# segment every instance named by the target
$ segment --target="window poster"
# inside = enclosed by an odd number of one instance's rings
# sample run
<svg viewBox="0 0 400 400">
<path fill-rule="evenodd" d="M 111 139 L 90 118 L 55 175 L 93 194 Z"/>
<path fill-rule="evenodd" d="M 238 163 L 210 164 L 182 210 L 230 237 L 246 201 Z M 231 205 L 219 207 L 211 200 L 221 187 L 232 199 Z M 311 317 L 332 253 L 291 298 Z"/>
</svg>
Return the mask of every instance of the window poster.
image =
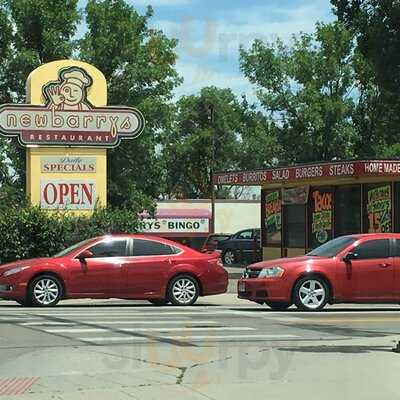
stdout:
<svg viewBox="0 0 400 400">
<path fill-rule="evenodd" d="M 267 243 L 281 243 L 281 233 L 282 211 L 282 205 L 280 189 L 275 191 L 269 192 L 266 196 L 266 218 L 265 222 L 266 228 Z"/>
<path fill-rule="evenodd" d="M 391 185 L 387 183 L 386 185 L 377 187 L 368 187 L 367 192 L 367 207 L 368 233 L 381 233 L 390 232 L 392 228 L 392 208 Z"/>
<path fill-rule="evenodd" d="M 310 222 L 311 232 L 310 243 L 312 248 L 318 247 L 318 246 L 323 244 L 332 239 L 333 233 L 332 227 L 333 225 L 333 194 L 331 189 L 312 189 L 310 201 L 311 203 L 311 224 Z"/>
</svg>

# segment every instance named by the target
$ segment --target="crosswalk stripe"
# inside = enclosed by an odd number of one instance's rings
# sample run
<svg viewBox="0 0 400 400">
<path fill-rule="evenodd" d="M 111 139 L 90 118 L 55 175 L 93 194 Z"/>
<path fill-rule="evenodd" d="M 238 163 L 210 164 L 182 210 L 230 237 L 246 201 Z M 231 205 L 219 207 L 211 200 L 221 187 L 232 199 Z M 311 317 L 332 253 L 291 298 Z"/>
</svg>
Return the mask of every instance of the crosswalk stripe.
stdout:
<svg viewBox="0 0 400 400">
<path fill-rule="evenodd" d="M 249 331 L 255 330 L 255 328 L 247 327 L 198 327 L 195 326 L 191 327 L 168 327 L 146 328 L 127 328 L 119 329 L 119 331 L 124 332 L 155 332 L 178 331 Z M 102 328 L 90 328 L 74 329 L 76 328 L 67 329 L 61 328 L 63 329 L 45 329 L 42 331 L 49 333 L 85 333 L 106 332 L 110 329 Z"/>
<path fill-rule="evenodd" d="M 33 314 L 37 317 L 60 317 L 58 318 L 67 317 L 94 317 L 96 318 L 101 317 L 105 317 L 110 318 L 115 317 L 119 318 L 126 317 L 133 317 L 176 316 L 188 316 L 211 315 L 221 316 L 230 315 L 238 315 L 255 317 L 259 318 L 260 317 L 259 313 L 242 312 L 237 310 L 227 311 L 219 311 L 210 311 L 192 312 L 188 311 L 174 312 L 162 311 L 164 312 L 140 312 L 128 313 L 124 312 L 122 313 L 118 312 L 113 315 L 109 313 L 98 312 L 92 313 L 45 313 Z"/>
<path fill-rule="evenodd" d="M 137 324 L 147 324 L 151 325 L 158 324 L 162 325 L 181 324 L 213 324 L 217 323 L 216 321 L 206 320 L 199 320 L 193 321 L 189 319 L 183 319 L 181 320 L 143 320 L 121 321 L 100 321 L 96 320 L 86 321 L 64 322 L 43 321 L 22 323 L 19 325 L 26 326 L 34 326 L 57 325 L 71 325 L 88 324 L 86 323 L 95 324 L 119 325 L 130 324 L 128 325 Z"/>
<path fill-rule="evenodd" d="M 79 337 L 78 340 L 91 343 L 102 342 L 137 341 L 146 341 L 167 340 L 184 340 L 188 341 L 201 340 L 265 340 L 277 340 L 298 339 L 301 337 L 294 335 L 265 335 L 259 334 L 261 335 L 192 335 L 184 336 L 162 335 L 156 338 L 134 337 L 121 337 Z"/>
<path fill-rule="evenodd" d="M 0 321 L 20 321 L 33 320 L 37 320 L 41 318 L 35 317 L 14 317 L 10 316 L 8 317 L 0 316 Z"/>
</svg>

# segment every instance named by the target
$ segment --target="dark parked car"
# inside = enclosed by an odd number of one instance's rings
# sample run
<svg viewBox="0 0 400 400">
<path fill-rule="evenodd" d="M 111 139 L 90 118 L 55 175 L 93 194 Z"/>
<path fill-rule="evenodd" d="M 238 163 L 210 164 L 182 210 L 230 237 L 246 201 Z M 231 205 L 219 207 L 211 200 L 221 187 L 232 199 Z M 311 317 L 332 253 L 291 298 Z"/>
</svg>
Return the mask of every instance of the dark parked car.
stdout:
<svg viewBox="0 0 400 400">
<path fill-rule="evenodd" d="M 217 233 L 213 234 L 210 234 L 207 238 L 202 247 L 201 251 L 204 252 L 210 252 L 218 250 L 218 246 L 220 242 L 229 239 L 231 236 L 231 234 L 221 233 Z"/>
<path fill-rule="evenodd" d="M 229 239 L 219 242 L 218 248 L 222 253 L 222 259 L 225 265 L 230 265 L 238 263 L 255 262 L 261 260 L 261 254 L 260 229 L 252 229 L 242 230 L 232 235 Z"/>
</svg>

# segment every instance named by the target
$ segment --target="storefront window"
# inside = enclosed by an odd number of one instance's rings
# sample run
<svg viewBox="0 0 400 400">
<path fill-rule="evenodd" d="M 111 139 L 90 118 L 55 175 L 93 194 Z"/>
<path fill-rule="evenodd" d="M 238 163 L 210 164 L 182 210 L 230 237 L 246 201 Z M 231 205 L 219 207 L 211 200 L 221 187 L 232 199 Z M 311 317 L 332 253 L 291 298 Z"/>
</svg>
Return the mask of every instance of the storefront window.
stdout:
<svg viewBox="0 0 400 400">
<path fill-rule="evenodd" d="M 285 228 L 284 230 L 285 234 L 285 246 L 288 248 L 305 248 L 306 228 L 306 205 L 300 204 L 294 204 L 290 205 L 285 205 Z"/>
<path fill-rule="evenodd" d="M 362 232 L 361 231 L 361 185 L 346 185 L 342 186 L 337 186 L 335 194 L 335 237 Z"/>
<path fill-rule="evenodd" d="M 364 198 L 364 230 L 369 233 L 379 233 L 390 232 L 392 229 L 392 194 L 390 182 L 385 184 L 375 184 L 365 185 Z"/>
<path fill-rule="evenodd" d="M 310 191 L 309 204 L 309 231 L 309 245 L 311 248 L 315 248 L 325 243 L 333 238 L 333 192 L 332 188 L 327 187 L 323 188 L 314 188 Z"/>
<path fill-rule="evenodd" d="M 274 244 L 281 245 L 281 231 L 282 211 L 281 192 L 282 191 L 278 190 L 267 192 L 265 199 L 265 219 L 266 241 L 267 244 Z"/>
</svg>

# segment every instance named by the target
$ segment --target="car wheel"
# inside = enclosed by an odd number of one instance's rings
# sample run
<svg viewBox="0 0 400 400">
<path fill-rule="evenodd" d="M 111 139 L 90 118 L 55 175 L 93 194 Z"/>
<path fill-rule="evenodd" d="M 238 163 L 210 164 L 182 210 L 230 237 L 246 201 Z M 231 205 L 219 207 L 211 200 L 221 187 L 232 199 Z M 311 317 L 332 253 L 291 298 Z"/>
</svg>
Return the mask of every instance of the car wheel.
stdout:
<svg viewBox="0 0 400 400">
<path fill-rule="evenodd" d="M 166 299 L 148 299 L 148 301 L 152 304 L 156 306 L 163 306 L 168 304 L 168 300 Z"/>
<path fill-rule="evenodd" d="M 30 302 L 24 299 L 25 300 L 15 300 L 16 302 L 22 306 L 27 307 L 28 307 L 32 304 Z"/>
<path fill-rule="evenodd" d="M 225 251 L 222 258 L 225 265 L 231 265 L 235 263 L 236 261 L 236 257 L 234 251 L 230 249 L 229 249 Z"/>
<path fill-rule="evenodd" d="M 292 304 L 293 303 L 285 302 L 275 302 L 273 301 L 264 303 L 272 309 L 278 311 L 282 311 L 288 309 Z"/>
<path fill-rule="evenodd" d="M 299 280 L 296 284 L 294 288 L 294 302 L 298 309 L 308 311 L 316 311 L 320 310 L 325 306 L 329 299 L 329 288 L 325 280 L 321 278 L 317 277 L 306 277 Z"/>
<path fill-rule="evenodd" d="M 195 303 L 200 293 L 199 285 L 196 279 L 189 275 L 179 275 L 173 279 L 170 283 L 168 293 L 168 298 L 173 305 L 187 306 L 191 305 Z"/>
<path fill-rule="evenodd" d="M 36 278 L 30 283 L 28 292 L 29 294 L 29 300 L 34 306 L 45 307 L 51 307 L 56 305 L 62 297 L 63 288 L 59 280 L 55 277 L 51 275 L 43 275 Z"/>
</svg>

